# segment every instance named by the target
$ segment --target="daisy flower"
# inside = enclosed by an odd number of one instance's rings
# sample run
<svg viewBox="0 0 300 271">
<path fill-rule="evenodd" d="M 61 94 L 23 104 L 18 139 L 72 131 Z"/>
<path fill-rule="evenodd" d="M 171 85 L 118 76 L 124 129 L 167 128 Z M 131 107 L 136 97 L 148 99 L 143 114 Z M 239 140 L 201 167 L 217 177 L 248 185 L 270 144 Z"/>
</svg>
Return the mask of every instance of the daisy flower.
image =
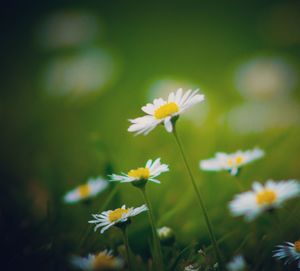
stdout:
<svg viewBox="0 0 300 271">
<path fill-rule="evenodd" d="M 105 190 L 108 186 L 108 181 L 100 177 L 96 177 L 98 178 L 90 178 L 87 182 L 86 184 L 83 184 L 70 191 L 64 196 L 64 200 L 65 202 L 70 204 L 75 203 L 79 201 L 94 197 L 101 192 Z"/>
<path fill-rule="evenodd" d="M 156 183 L 160 183 L 160 181 L 156 179 L 161 173 L 169 171 L 168 165 L 164 164 L 161 164 L 160 159 L 160 158 L 155 159 L 157 160 L 151 161 L 153 160 L 148 160 L 145 166 L 146 167 L 140 167 L 136 169 L 131 169 L 127 174 L 123 173 L 120 175 L 113 174 L 110 176 L 112 181 L 119 181 L 123 183 L 128 182 L 135 182 L 143 180 L 148 180 Z"/>
<path fill-rule="evenodd" d="M 181 87 L 175 92 L 170 93 L 167 100 L 165 100 L 162 98 L 154 99 L 153 103 L 149 103 L 141 108 L 146 114 L 145 116 L 134 119 L 128 120 L 132 123 L 128 130 L 129 132 L 133 132 L 137 134 L 142 134 L 146 135 L 158 125 L 163 123 L 165 127 L 168 132 L 173 132 L 173 122 L 175 119 L 177 117 L 186 110 L 197 103 L 204 101 L 204 95 L 198 94 L 198 90 L 193 91 L 189 90 L 183 94 Z"/>
<path fill-rule="evenodd" d="M 239 171 L 239 170 L 242 166 L 260 158 L 264 156 L 264 151 L 258 148 L 252 149 L 254 150 L 240 151 L 240 150 L 234 153 L 228 154 L 222 152 L 216 153 L 215 157 L 210 159 L 200 161 L 200 167 L 202 170 L 209 171 L 218 171 L 225 170 L 229 171 L 231 175 L 237 175 Z"/>
<path fill-rule="evenodd" d="M 105 211 L 100 214 L 92 214 L 94 220 L 91 220 L 87 222 L 89 223 L 96 224 L 95 229 L 94 227 L 95 232 L 98 228 L 102 227 L 100 232 L 102 233 L 109 228 L 113 226 L 127 222 L 130 218 L 148 210 L 148 209 L 145 204 L 141 206 L 136 208 L 130 207 L 132 208 L 128 208 L 124 205 L 120 208 L 118 208 L 114 210 Z"/>
<path fill-rule="evenodd" d="M 298 261 L 297 266 L 300 270 L 300 240 L 299 240 L 294 243 L 288 242 L 286 242 L 286 245 L 279 245 L 277 250 L 273 251 L 276 253 L 272 256 L 278 259 L 284 259 L 285 257 L 285 264 L 290 264 L 291 262 Z"/>
<path fill-rule="evenodd" d="M 105 250 L 97 254 L 90 254 L 86 257 L 72 256 L 71 261 L 72 265 L 77 268 L 86 271 L 91 271 L 112 270 L 119 270 L 123 267 L 124 263 L 122 259 L 118 257 L 114 257 L 110 251 Z"/>
<path fill-rule="evenodd" d="M 229 206 L 231 213 L 235 216 L 239 216 L 244 215 L 246 221 L 251 221 L 263 212 L 275 208 L 279 207 L 287 200 L 294 197 L 298 196 L 300 192 L 300 185 L 297 181 L 293 180 L 275 182 L 269 179 L 264 186 L 256 181 L 252 186 L 253 190 L 236 195 L 235 198 L 230 202 Z"/>
<path fill-rule="evenodd" d="M 184 271 L 199 271 L 200 269 L 201 268 L 197 265 L 195 264 L 191 264 L 187 266 L 185 266 Z"/>
<path fill-rule="evenodd" d="M 227 269 L 227 270 L 232 271 L 242 271 L 246 269 L 246 264 L 244 259 L 242 255 L 238 255 L 234 257 L 231 262 L 230 262 L 226 265 Z"/>
</svg>

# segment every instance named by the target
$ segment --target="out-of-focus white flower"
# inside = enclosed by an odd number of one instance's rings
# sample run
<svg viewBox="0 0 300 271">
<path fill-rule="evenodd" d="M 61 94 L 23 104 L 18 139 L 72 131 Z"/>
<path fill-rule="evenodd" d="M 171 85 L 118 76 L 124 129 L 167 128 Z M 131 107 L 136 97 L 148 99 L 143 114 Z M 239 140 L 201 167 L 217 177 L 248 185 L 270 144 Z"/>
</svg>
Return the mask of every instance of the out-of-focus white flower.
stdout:
<svg viewBox="0 0 300 271">
<path fill-rule="evenodd" d="M 200 267 L 199 266 L 194 264 L 191 264 L 187 266 L 184 268 L 184 271 L 199 271 L 200 269 Z"/>
<path fill-rule="evenodd" d="M 174 118 L 178 116 L 186 110 L 197 103 L 204 101 L 204 95 L 197 94 L 198 90 L 193 91 L 189 90 L 183 94 L 182 89 L 179 89 L 175 92 L 171 92 L 166 101 L 162 98 L 154 99 L 153 103 L 149 103 L 141 108 L 148 115 L 130 120 L 131 124 L 132 123 L 128 129 L 129 132 L 133 132 L 137 134 L 142 134 L 147 135 L 151 131 L 158 125 L 163 123 L 165 127 L 168 132 L 173 132 L 173 122 Z"/>
<path fill-rule="evenodd" d="M 234 153 L 229 154 L 223 153 L 222 152 L 216 153 L 216 157 L 209 159 L 200 161 L 200 167 L 202 170 L 211 171 L 218 171 L 225 170 L 229 171 L 231 175 L 237 175 L 240 168 L 246 164 L 247 164 L 264 156 L 264 152 L 260 149 L 256 148 L 252 150 L 242 151 L 240 151 L 240 150 Z"/>
<path fill-rule="evenodd" d="M 294 243 L 288 242 L 287 241 L 285 245 L 279 245 L 277 250 L 274 251 L 274 253 L 273 257 L 274 257 L 281 260 L 281 259 L 285 259 L 285 264 L 289 264 L 295 261 L 298 261 L 297 265 L 300 270 L 300 240 L 299 240 Z"/>
<path fill-rule="evenodd" d="M 248 102 L 236 107 L 232 108 L 229 112 L 226 118 L 230 129 L 235 133 L 245 134 L 262 132 L 271 129 L 286 128 L 300 125 L 300 108 L 298 103 L 292 100 L 277 100 L 279 101 L 265 102 Z"/>
<path fill-rule="evenodd" d="M 77 268 L 86 271 L 102 271 L 115 270 L 119 270 L 124 266 L 124 262 L 121 258 L 117 257 L 114 257 L 110 251 L 105 250 L 97 254 L 90 254 L 86 257 L 72 256 L 71 261 L 72 265 Z"/>
<path fill-rule="evenodd" d="M 75 54 L 58 57 L 51 62 L 46 69 L 44 77 L 44 81 L 45 89 L 49 94 L 58 96 L 73 95 L 80 95 L 100 91 L 110 83 L 114 77 L 116 65 L 111 54 L 103 49 L 97 48 L 89 49 L 82 50 Z"/>
<path fill-rule="evenodd" d="M 92 214 L 94 220 L 92 220 L 88 221 L 88 222 L 96 225 L 94 229 L 95 231 L 99 228 L 101 228 L 101 234 L 109 228 L 118 224 L 121 224 L 127 222 L 130 218 L 148 210 L 147 206 L 145 205 L 136 208 L 130 207 L 132 208 L 128 208 L 124 205 L 120 208 L 118 208 L 114 210 L 105 211 L 100 214 Z"/>
<path fill-rule="evenodd" d="M 238 255 L 234 257 L 231 262 L 229 262 L 226 266 L 228 271 L 242 271 L 246 269 L 246 263 L 243 256 L 242 255 Z"/>
<path fill-rule="evenodd" d="M 297 80 L 296 74 L 295 72 L 291 65 L 290 65 L 284 60 L 280 58 L 266 57 L 258 57 L 242 65 L 238 70 L 236 74 L 236 86 L 239 91 L 248 99 L 260 100 L 264 100 L 277 99 L 287 95 L 295 87 Z"/>
<path fill-rule="evenodd" d="M 97 17 L 93 14 L 88 12 L 71 10 L 67 10 L 65 11 L 61 11 L 48 16 L 44 21 L 40 23 L 37 34 L 38 38 L 38 42 L 42 45 L 41 46 L 47 49 L 51 49 L 75 47 L 85 45 L 94 41 L 99 36 L 100 30 L 100 26 Z"/>
<path fill-rule="evenodd" d="M 112 174 L 111 176 L 111 180 L 113 181 L 128 182 L 134 182 L 142 180 L 148 180 L 156 183 L 160 183 L 160 181 L 156 179 L 161 173 L 169 171 L 168 165 L 166 164 L 161 164 L 160 159 L 160 158 L 155 159 L 157 160 L 151 161 L 153 160 L 148 160 L 145 166 L 146 167 L 140 167 L 136 169 L 131 169 L 127 174 L 123 173 L 120 175 Z"/>
<path fill-rule="evenodd" d="M 232 215 L 237 216 L 245 216 L 245 221 L 251 221 L 263 212 L 271 209 L 280 207 L 285 201 L 294 197 L 299 196 L 300 192 L 300 185 L 297 181 L 293 180 L 275 182 L 269 179 L 264 186 L 258 182 L 254 182 L 253 187 L 252 185 L 253 190 L 236 195 L 234 199 L 230 202 L 229 207 Z"/>
<path fill-rule="evenodd" d="M 96 177 L 98 178 L 92 178 L 88 179 L 87 183 L 83 184 L 68 192 L 64 197 L 64 201 L 71 204 L 75 203 L 79 201 L 88 199 L 94 197 L 103 191 L 108 187 L 108 181 L 100 177 Z"/>
</svg>

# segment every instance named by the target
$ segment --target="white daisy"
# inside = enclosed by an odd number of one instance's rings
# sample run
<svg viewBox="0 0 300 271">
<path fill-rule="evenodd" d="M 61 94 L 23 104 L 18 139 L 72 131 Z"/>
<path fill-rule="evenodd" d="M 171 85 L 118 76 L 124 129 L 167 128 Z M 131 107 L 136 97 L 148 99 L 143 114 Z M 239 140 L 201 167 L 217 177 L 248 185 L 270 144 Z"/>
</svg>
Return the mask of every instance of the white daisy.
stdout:
<svg viewBox="0 0 300 271">
<path fill-rule="evenodd" d="M 120 175 L 113 174 L 110 176 L 112 181 L 129 182 L 133 182 L 143 180 L 148 180 L 156 183 L 160 183 L 160 181 L 156 179 L 161 173 L 169 171 L 168 165 L 166 164 L 161 164 L 160 159 L 160 158 L 155 159 L 157 160 L 151 161 L 153 160 L 148 160 L 145 166 L 146 167 L 140 167 L 136 169 L 131 169 L 127 174 L 123 173 Z"/>
<path fill-rule="evenodd" d="M 264 186 L 256 181 L 252 186 L 253 190 L 236 195 L 234 199 L 230 202 L 229 206 L 231 213 L 235 216 L 239 216 L 244 215 L 246 221 L 251 221 L 264 211 L 279 207 L 287 200 L 294 197 L 299 196 L 300 192 L 300 185 L 297 181 L 293 180 L 275 182 L 269 179 Z"/>
<path fill-rule="evenodd" d="M 200 267 L 196 264 L 191 264 L 187 266 L 185 266 L 184 271 L 199 271 L 200 269 Z"/>
<path fill-rule="evenodd" d="M 227 270 L 232 271 L 242 271 L 246 269 L 246 263 L 242 255 L 238 255 L 236 256 L 226 265 L 227 269 Z"/>
<path fill-rule="evenodd" d="M 137 215 L 143 212 L 148 210 L 147 206 L 145 205 L 136 208 L 130 207 L 132 208 L 128 208 L 124 205 L 120 208 L 118 208 L 114 210 L 105 211 L 100 214 L 92 214 L 94 220 L 87 221 L 90 223 L 95 224 L 96 224 L 95 229 L 94 227 L 95 232 L 99 227 L 103 227 L 102 228 L 100 232 L 102 233 L 109 228 L 117 224 L 123 223 L 127 221 L 132 217 Z"/>
<path fill-rule="evenodd" d="M 98 178 L 90 178 L 87 182 L 86 184 L 83 184 L 68 192 L 64 197 L 64 201 L 71 204 L 79 201 L 88 199 L 89 198 L 94 197 L 101 192 L 105 190 L 108 186 L 108 181 L 100 177 L 96 177 Z"/>
<path fill-rule="evenodd" d="M 97 254 L 90 254 L 86 257 L 72 256 L 71 261 L 72 265 L 77 268 L 86 271 L 91 271 L 112 270 L 119 270 L 123 267 L 124 263 L 122 259 L 118 257 L 114 257 L 110 251 L 105 250 Z"/>
<path fill-rule="evenodd" d="M 197 94 L 198 90 L 193 91 L 189 90 L 183 94 L 181 87 L 175 92 L 170 93 L 167 100 L 165 100 L 162 98 L 154 99 L 153 103 L 149 103 L 141 108 L 148 115 L 130 120 L 132 124 L 128 129 L 129 132 L 133 132 L 137 134 L 142 134 L 146 135 L 158 125 L 164 123 L 165 128 L 169 132 L 173 132 L 173 124 L 172 122 L 173 118 L 178 116 L 186 110 L 195 104 L 204 101 L 204 95 Z"/>
<path fill-rule="evenodd" d="M 264 151 L 258 148 L 252 149 L 254 150 L 240 151 L 240 150 L 234 153 L 229 154 L 223 153 L 222 152 L 216 153 L 216 157 L 209 159 L 200 161 L 200 167 L 202 170 L 211 171 L 218 171 L 225 170 L 229 171 L 231 175 L 237 175 L 239 171 L 239 170 L 242 166 L 251 162 L 264 156 Z"/>
<path fill-rule="evenodd" d="M 286 242 L 286 245 L 279 245 L 277 250 L 273 251 L 276 253 L 272 256 L 278 259 L 282 259 L 286 258 L 285 260 L 285 264 L 289 264 L 295 261 L 298 261 L 297 265 L 300 270 L 300 240 L 299 240 L 294 243 L 288 242 Z"/>
</svg>

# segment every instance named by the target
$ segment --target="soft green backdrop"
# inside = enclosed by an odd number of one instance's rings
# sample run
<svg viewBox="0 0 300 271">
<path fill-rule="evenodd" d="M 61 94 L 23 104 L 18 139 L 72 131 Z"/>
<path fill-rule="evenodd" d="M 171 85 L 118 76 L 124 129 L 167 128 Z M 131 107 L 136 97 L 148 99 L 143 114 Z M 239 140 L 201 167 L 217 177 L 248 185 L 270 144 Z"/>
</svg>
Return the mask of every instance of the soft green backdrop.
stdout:
<svg viewBox="0 0 300 271">
<path fill-rule="evenodd" d="M 293 68 L 295 79 L 299 76 L 300 35 L 299 30 L 299 4 L 295 1 L 168 1 L 162 2 L 144 1 L 47 1 L 43 3 L 14 1 L 3 6 L 4 39 L 1 50 L 3 60 L 0 111 L 2 125 L 1 138 L 1 171 L 2 175 L 1 218 L 8 263 L 28 265 L 45 270 L 64 270 L 70 253 L 86 254 L 109 245 L 114 247 L 120 240 L 113 230 L 103 236 L 92 232 L 81 247 L 80 242 L 92 213 L 99 209 L 110 192 L 103 193 L 90 205 L 65 206 L 62 201 L 64 193 L 92 176 L 104 175 L 112 169 L 116 172 L 126 171 L 144 164 L 147 159 L 160 157 L 172 170 L 161 177 L 162 185 L 148 184 L 149 191 L 160 226 L 166 225 L 174 228 L 180 248 L 197 241 L 200 247 L 209 245 L 209 239 L 184 167 L 173 139 L 161 126 L 146 136 L 134 136 L 127 132 L 128 119 L 142 115 L 140 107 L 150 100 L 149 90 L 157 80 L 167 79 L 198 87 L 206 96 L 206 109 L 204 119 L 201 112 L 195 112 L 193 121 L 183 118 L 178 121 L 178 131 L 206 202 L 217 237 L 225 239 L 220 245 L 227 261 L 237 252 L 242 252 L 251 264 L 261 270 L 282 270 L 271 258 L 274 245 L 299 238 L 300 199 L 293 200 L 278 212 L 279 226 L 272 216 L 258 219 L 257 241 L 250 236 L 251 226 L 229 215 L 227 204 L 239 190 L 234 179 L 225 172 L 207 173 L 199 171 L 199 160 L 211 157 L 217 151 L 233 152 L 258 146 L 267 151 L 264 158 L 244 168 L 238 178 L 247 189 L 254 180 L 263 181 L 270 179 L 300 179 L 299 165 L 300 133 L 298 120 L 291 123 L 283 118 L 280 123 L 256 132 L 240 133 L 231 128 L 228 111 L 248 101 L 237 90 L 234 79 L 239 65 L 257 57 L 280 57 Z M 79 91 L 58 95 L 47 90 L 45 76 L 48 66 L 53 60 L 76 55 L 95 48 L 103 49 L 111 55 L 113 63 L 113 75 L 107 83 L 91 92 L 79 87 Z M 58 48 L 43 47 L 38 40 L 39 33 L 44 33 L 43 23 L 51 14 L 70 11 L 93 15 L 98 21 L 99 31 L 93 39 L 83 44 Z M 144 256 L 148 255 L 147 240 L 147 220 L 145 216 L 136 219 L 130 230 L 130 240 L 134 250 Z M 135 188 L 125 184 L 119 186 L 118 192 L 110 206 L 115 208 L 124 203 L 134 206 L 142 204 L 142 197 Z M 291 91 L 288 103 L 299 104 L 299 85 L 296 81 Z M 271 101 L 263 99 L 262 104 L 268 106 Z M 171 88 L 164 93 L 175 90 Z"/>
</svg>

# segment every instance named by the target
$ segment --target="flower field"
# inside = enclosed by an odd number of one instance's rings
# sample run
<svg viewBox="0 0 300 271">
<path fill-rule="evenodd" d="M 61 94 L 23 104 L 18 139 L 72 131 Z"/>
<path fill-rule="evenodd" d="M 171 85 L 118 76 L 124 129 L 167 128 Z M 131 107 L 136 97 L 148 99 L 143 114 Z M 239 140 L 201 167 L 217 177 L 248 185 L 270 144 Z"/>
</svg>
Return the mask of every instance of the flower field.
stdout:
<svg viewBox="0 0 300 271">
<path fill-rule="evenodd" d="M 262 3 L 258 1 L 211 3 L 207 1 L 175 1 L 171 3 L 150 2 L 46 1 L 43 5 L 14 1 L 5 5 L 3 17 L 6 40 L 1 46 L 4 66 L 0 106 L 3 129 L 1 136 L 1 169 L 2 189 L 0 213 L 3 251 L 4 270 L 75 270 L 174 271 L 284 271 L 300 270 L 300 165 L 299 160 L 300 140 L 299 53 L 300 33 L 298 28 L 300 9 L 296 1 L 279 1 Z"/>
</svg>

